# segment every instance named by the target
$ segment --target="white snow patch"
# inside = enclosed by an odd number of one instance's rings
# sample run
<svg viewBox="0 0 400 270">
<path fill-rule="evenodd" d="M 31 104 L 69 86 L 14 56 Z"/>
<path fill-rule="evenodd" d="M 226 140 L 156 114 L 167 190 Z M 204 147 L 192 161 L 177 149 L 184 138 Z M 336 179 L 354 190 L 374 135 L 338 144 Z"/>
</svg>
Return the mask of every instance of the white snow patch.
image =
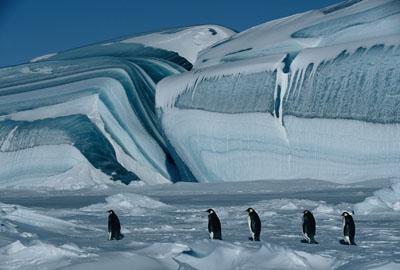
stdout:
<svg viewBox="0 0 400 270">
<path fill-rule="evenodd" d="M 88 257 L 90 254 L 85 254 L 78 248 L 73 245 L 63 245 L 59 247 L 36 240 L 27 245 L 23 244 L 18 240 L 0 249 L 0 260 L 2 263 L 1 269 L 30 269 L 28 270 L 37 269 L 55 269 L 64 266 L 69 265 L 69 258 Z"/>
<path fill-rule="evenodd" d="M 49 54 L 44 55 L 31 59 L 30 62 L 32 63 L 47 59 L 48 59 L 58 54 L 59 53 L 51 53 Z"/>
<path fill-rule="evenodd" d="M 259 247 L 249 248 L 229 243 L 210 241 L 203 241 L 191 247 L 191 251 L 182 254 L 176 257 L 176 260 L 187 264 L 197 269 L 330 269 L 335 261 L 333 258 L 309 254 L 305 252 L 296 252 L 290 249 L 271 245 L 267 243 L 262 243 Z"/>
<path fill-rule="evenodd" d="M 4 220 L 8 220 L 16 222 L 43 229 L 54 231 L 69 231 L 77 227 L 75 224 L 56 218 L 38 213 L 35 211 L 28 208 L 16 205 L 9 204 L 5 204 L 0 202 L 0 217 Z"/>
<path fill-rule="evenodd" d="M 121 41 L 123 43 L 140 43 L 145 45 L 176 52 L 193 64 L 196 61 L 198 53 L 202 50 L 214 44 L 235 34 L 235 32 L 225 27 L 213 25 L 202 25 L 200 26 L 189 27 L 173 31 L 167 30 L 162 32 L 152 33 L 131 38 Z"/>
<path fill-rule="evenodd" d="M 20 70 L 21 73 L 32 74 L 38 73 L 41 74 L 52 74 L 53 72 L 53 68 L 48 66 L 34 68 L 32 67 L 24 66 L 26 67 L 22 67 Z"/>
<path fill-rule="evenodd" d="M 136 215 L 141 216 L 150 214 L 149 210 L 164 210 L 169 209 L 172 207 L 146 196 L 132 193 L 123 193 L 110 196 L 105 198 L 106 203 L 101 203 L 90 205 L 86 207 L 81 208 L 80 210 L 85 211 L 97 211 L 104 212 L 113 209 L 117 214 L 121 213 L 125 215 Z"/>
<path fill-rule="evenodd" d="M 362 202 L 358 203 L 354 205 L 354 210 L 356 214 L 366 215 L 372 212 L 391 211 L 400 212 L 400 178 L 390 178 L 391 186 L 388 188 L 386 188 L 376 191 L 373 196 L 367 198 Z"/>
</svg>

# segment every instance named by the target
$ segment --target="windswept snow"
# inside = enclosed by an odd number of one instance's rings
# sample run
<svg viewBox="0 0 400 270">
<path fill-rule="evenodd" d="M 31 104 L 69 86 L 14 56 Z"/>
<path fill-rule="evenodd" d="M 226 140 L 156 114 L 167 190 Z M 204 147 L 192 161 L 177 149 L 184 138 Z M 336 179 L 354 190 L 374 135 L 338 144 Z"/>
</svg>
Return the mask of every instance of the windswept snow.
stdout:
<svg viewBox="0 0 400 270">
<path fill-rule="evenodd" d="M 355 205 L 355 212 L 358 214 L 367 215 L 374 212 L 381 213 L 385 211 L 390 211 L 400 212 L 400 178 L 392 178 L 390 187 L 375 191 L 373 196 L 367 198 L 362 202 Z"/>
<path fill-rule="evenodd" d="M 202 50 L 207 48 L 216 43 L 228 38 L 234 34 L 235 32 L 223 26 L 209 25 L 200 25 L 202 26 L 197 26 L 163 31 L 126 39 L 121 41 L 123 43 L 140 43 L 145 45 L 167 50 L 170 51 L 176 51 L 179 55 L 183 57 L 193 64 L 196 62 L 197 56 Z"/>
<path fill-rule="evenodd" d="M 0 249 L 1 269 L 109 269 L 111 265 L 120 269 L 254 269 L 395 269 L 400 265 L 399 231 L 393 229 L 400 220 L 399 212 L 382 212 L 378 215 L 361 215 L 356 212 L 353 216 L 356 224 L 356 241 L 359 246 L 345 246 L 338 243 L 342 238 L 342 227 L 341 212 L 346 211 L 351 213 L 358 203 L 371 196 L 375 191 L 388 185 L 388 181 L 373 181 L 345 186 L 323 181 L 298 179 L 286 182 L 287 189 L 283 188 L 281 181 L 262 181 L 233 183 L 200 184 L 184 183 L 169 185 L 132 185 L 103 190 L 51 191 L 36 190 L 13 192 L 4 189 L 0 194 L 4 203 L 0 204 L 1 214 Z M 317 223 L 316 239 L 319 245 L 300 243 L 303 238 L 301 231 L 302 214 L 305 209 L 312 211 Z M 217 212 L 222 224 L 222 241 L 208 240 L 206 209 L 211 207 Z M 125 237 L 119 241 L 107 241 L 107 212 L 113 208 L 119 217 Z M 246 211 L 250 206 L 259 213 L 262 223 L 261 242 L 248 241 L 249 234 Z"/>
</svg>

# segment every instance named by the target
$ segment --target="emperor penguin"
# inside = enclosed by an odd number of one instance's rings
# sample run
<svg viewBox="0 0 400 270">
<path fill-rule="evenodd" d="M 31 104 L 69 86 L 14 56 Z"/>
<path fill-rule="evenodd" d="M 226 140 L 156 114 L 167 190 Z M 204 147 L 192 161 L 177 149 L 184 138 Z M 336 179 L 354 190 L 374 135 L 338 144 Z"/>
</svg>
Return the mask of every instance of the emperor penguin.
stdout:
<svg viewBox="0 0 400 270">
<path fill-rule="evenodd" d="M 108 213 L 109 213 L 108 222 L 109 240 L 113 240 L 114 239 L 119 240 L 123 238 L 123 236 L 120 231 L 121 230 L 121 226 L 118 217 L 113 210 L 109 210 Z"/>
<path fill-rule="evenodd" d="M 319 243 L 314 240 L 314 237 L 316 233 L 316 224 L 315 219 L 313 215 L 309 210 L 305 210 L 303 216 L 303 221 L 302 230 L 304 237 L 307 241 L 308 243 L 313 244 L 317 244 Z"/>
<path fill-rule="evenodd" d="M 208 212 L 208 230 L 210 235 L 210 239 L 215 239 L 222 240 L 221 229 L 221 224 L 219 219 L 217 215 L 213 209 L 209 209 L 205 212 Z"/>
<path fill-rule="evenodd" d="M 356 245 L 355 241 L 354 243 L 355 231 L 355 224 L 353 219 L 351 215 L 347 212 L 343 212 L 341 216 L 343 216 L 343 234 L 346 244 L 351 245 Z"/>
<path fill-rule="evenodd" d="M 249 239 L 249 240 L 256 241 L 260 241 L 261 223 L 260 219 L 258 215 L 254 209 L 250 208 L 244 211 L 247 211 L 248 213 L 248 223 L 251 236 Z"/>
</svg>

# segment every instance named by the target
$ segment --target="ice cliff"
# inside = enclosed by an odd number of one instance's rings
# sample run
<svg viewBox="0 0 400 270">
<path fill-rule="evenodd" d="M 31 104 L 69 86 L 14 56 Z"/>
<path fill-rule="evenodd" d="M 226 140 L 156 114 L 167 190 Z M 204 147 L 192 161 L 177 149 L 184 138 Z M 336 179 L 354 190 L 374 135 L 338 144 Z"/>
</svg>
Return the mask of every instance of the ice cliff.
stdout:
<svg viewBox="0 0 400 270">
<path fill-rule="evenodd" d="M 203 182 L 303 178 L 325 179 L 343 183 L 400 175 L 400 1 L 360 0 L 350 0 L 320 10 L 312 11 L 265 23 L 237 34 L 201 52 L 191 71 L 163 79 L 157 86 L 156 105 L 163 129 L 173 148 L 186 166 L 180 167 L 190 171 L 195 179 Z"/>
</svg>

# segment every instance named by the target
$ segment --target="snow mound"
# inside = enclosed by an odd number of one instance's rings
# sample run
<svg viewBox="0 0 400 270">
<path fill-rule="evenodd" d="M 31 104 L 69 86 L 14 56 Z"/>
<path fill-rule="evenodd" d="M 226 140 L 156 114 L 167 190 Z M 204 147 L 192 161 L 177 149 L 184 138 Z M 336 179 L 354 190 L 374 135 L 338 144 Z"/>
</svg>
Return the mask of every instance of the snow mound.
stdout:
<svg viewBox="0 0 400 270">
<path fill-rule="evenodd" d="M 176 51 L 181 56 L 185 58 L 193 64 L 196 61 L 198 53 L 214 44 L 232 36 L 235 32 L 225 27 L 214 25 L 199 25 L 201 26 L 196 26 L 177 29 L 172 29 L 139 36 L 126 39 L 121 41 L 121 43 L 138 43 L 170 51 Z"/>
<path fill-rule="evenodd" d="M 77 270 L 81 270 L 94 269 L 98 270 L 121 269 L 177 269 L 179 268 L 176 262 L 175 262 L 170 258 L 166 259 L 158 258 L 153 258 L 145 255 L 141 255 L 133 253 L 127 252 L 111 252 L 104 254 L 100 257 L 96 258 L 96 260 L 92 261 L 65 267 L 59 269 Z"/>
<path fill-rule="evenodd" d="M 354 205 L 354 209 L 355 213 L 359 214 L 364 215 L 374 212 L 389 211 L 393 211 L 400 212 L 400 178 L 390 178 L 391 186 L 388 188 L 386 188 L 376 191 L 373 196 L 367 198 L 362 202 L 358 203 Z"/>
<path fill-rule="evenodd" d="M 9 204 L 5 204 L 0 202 L 0 216 L 2 220 L 7 220 L 31 226 L 36 227 L 47 230 L 60 232 L 67 231 L 69 232 L 77 226 L 70 222 L 38 213 L 25 207 L 14 205 Z"/>
<path fill-rule="evenodd" d="M 98 169 L 94 168 L 90 163 L 80 163 L 63 173 L 52 176 L 39 178 L 26 178 L 10 182 L 1 183 L 0 187 L 10 189 L 39 189 L 40 191 L 49 190 L 76 190 L 92 188 L 93 189 L 107 189 L 109 185 L 116 185 L 120 182 L 111 181 L 110 177 L 103 173 Z"/>
<path fill-rule="evenodd" d="M 313 213 L 316 214 L 320 214 L 324 215 L 329 214 L 335 214 L 333 213 L 341 214 L 340 210 L 334 209 L 331 205 L 321 204 L 318 207 L 313 210 Z"/>
<path fill-rule="evenodd" d="M 185 251 L 175 259 L 197 269 L 331 269 L 335 262 L 332 258 L 319 255 L 314 255 L 303 252 L 298 252 L 288 249 L 264 243 L 257 247 L 253 248 L 248 248 L 223 242 L 203 241 L 192 247 L 190 251 Z"/>
<path fill-rule="evenodd" d="M 23 244 L 18 240 L 8 245 L 7 245 L 0 249 L 0 260 L 2 263 L 2 269 L 27 269 L 31 270 L 36 269 L 55 269 L 69 264 L 69 259 L 71 258 L 86 257 L 90 255 L 84 253 L 80 249 L 73 245 L 63 245 L 58 247 L 53 245 L 44 243 L 38 240 L 33 241 L 27 245 Z"/>
<path fill-rule="evenodd" d="M 101 211 L 99 212 L 107 211 L 111 209 L 115 210 L 116 214 L 121 213 L 125 215 L 146 215 L 150 213 L 149 210 L 163 210 L 171 208 L 170 206 L 146 196 L 141 195 L 132 193 L 123 193 L 121 194 L 116 194 L 105 198 L 106 203 L 99 203 L 91 205 L 81 208 L 82 211 Z"/>
<path fill-rule="evenodd" d="M 288 199 L 284 198 L 282 199 L 274 199 L 266 201 L 262 201 L 257 204 L 268 207 L 266 208 L 277 211 L 275 210 L 299 210 L 300 212 L 306 209 L 311 209 L 316 207 L 320 205 L 320 203 L 318 202 L 308 200 L 298 199 Z"/>
</svg>

